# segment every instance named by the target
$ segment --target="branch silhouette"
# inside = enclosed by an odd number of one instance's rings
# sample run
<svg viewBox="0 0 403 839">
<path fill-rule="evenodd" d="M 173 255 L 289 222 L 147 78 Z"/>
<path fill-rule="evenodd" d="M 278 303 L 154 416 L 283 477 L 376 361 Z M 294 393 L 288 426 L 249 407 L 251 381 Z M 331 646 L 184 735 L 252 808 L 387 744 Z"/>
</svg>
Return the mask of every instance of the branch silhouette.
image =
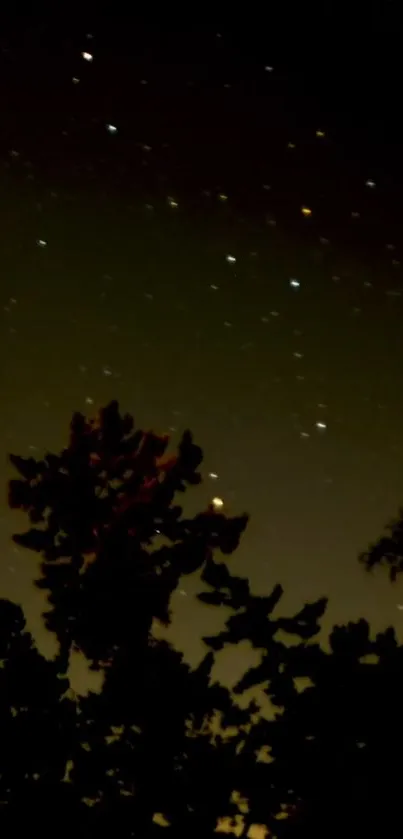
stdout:
<svg viewBox="0 0 403 839">
<path fill-rule="evenodd" d="M 58 455 L 48 453 L 42 460 L 10 456 L 21 477 L 9 483 L 9 505 L 26 513 L 30 528 L 13 539 L 35 555 L 38 584 L 47 594 L 46 626 L 58 639 L 60 651 L 54 662 L 42 658 L 26 630 L 21 607 L 0 600 L 0 824 L 5 835 L 20 835 L 27 818 L 45 837 L 105 835 L 204 839 L 215 836 L 218 825 L 247 833 L 251 825 L 264 825 L 272 837 L 398 836 L 401 831 L 398 788 L 403 736 L 401 723 L 403 651 L 391 628 L 373 638 L 364 619 L 332 630 L 327 645 L 319 643 L 321 621 L 327 606 L 326 597 L 305 605 L 292 616 L 281 614 L 283 590 L 279 584 L 266 597 L 252 594 L 248 579 L 234 575 L 221 557 L 233 554 L 247 525 L 247 515 L 230 518 L 210 508 L 186 519 L 177 498 L 201 482 L 202 451 L 186 431 L 176 453 L 168 453 L 168 438 L 135 429 L 132 416 L 120 416 L 118 404 L 112 401 L 93 422 L 78 414 L 73 415 L 68 446 Z M 206 589 L 197 596 L 201 603 L 230 610 L 223 630 L 204 639 L 207 654 L 193 670 L 175 648 L 153 635 L 153 621 L 169 624 L 171 597 L 184 575 L 197 571 Z M 243 673 L 232 691 L 214 681 L 213 674 L 218 654 L 246 642 L 260 655 L 260 662 Z M 103 672 L 102 690 L 75 697 L 69 687 L 69 662 L 72 650 L 82 651 L 90 666 Z M 391 556 L 399 556 L 400 530 L 392 534 Z M 269 713 L 261 711 L 261 696 L 267 698 Z"/>
<path fill-rule="evenodd" d="M 391 521 L 386 528 L 386 534 L 381 537 L 375 542 L 369 546 L 367 550 L 361 553 L 360 560 L 365 566 L 368 571 L 372 571 L 377 566 L 383 566 L 388 568 L 391 581 L 395 582 L 398 576 L 403 570 L 403 509 L 401 509 L 397 518 Z"/>
</svg>

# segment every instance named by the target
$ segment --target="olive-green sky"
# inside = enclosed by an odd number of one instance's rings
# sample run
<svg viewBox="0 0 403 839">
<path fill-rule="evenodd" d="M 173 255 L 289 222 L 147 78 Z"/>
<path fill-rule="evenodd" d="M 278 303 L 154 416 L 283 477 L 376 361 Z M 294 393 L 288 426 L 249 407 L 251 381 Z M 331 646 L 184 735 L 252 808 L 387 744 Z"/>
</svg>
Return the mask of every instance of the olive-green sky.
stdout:
<svg viewBox="0 0 403 839">
<path fill-rule="evenodd" d="M 370 146 L 357 158 L 360 137 L 357 125 L 350 150 L 346 117 L 336 108 L 329 114 L 295 83 L 296 75 L 269 58 L 246 70 L 232 42 L 226 69 L 225 52 L 215 64 L 211 56 L 227 35 L 211 31 L 193 36 L 207 66 L 180 57 L 170 62 L 166 43 L 158 62 L 125 43 L 121 53 L 114 38 L 78 30 L 59 47 L 34 30 L 2 52 L 3 88 L 7 93 L 0 161 L 0 249 L 2 310 L 2 481 L 7 484 L 7 452 L 36 455 L 63 447 L 72 410 L 92 413 L 109 399 L 118 397 L 122 410 L 133 412 L 138 424 L 177 435 L 189 426 L 205 453 L 203 489 L 193 491 L 195 507 L 218 494 L 230 513 L 250 512 L 251 520 L 241 546 L 231 562 L 237 573 L 249 575 L 254 591 L 262 593 L 279 580 L 285 588 L 284 608 L 326 594 L 331 598 L 325 625 L 364 615 L 378 628 L 403 619 L 397 605 L 403 597 L 401 585 L 391 586 L 385 575 L 366 576 L 356 560 L 358 552 L 377 536 L 403 500 L 402 396 L 402 269 L 398 234 L 400 194 L 393 179 L 393 161 L 378 146 L 372 169 Z M 52 649 L 40 628 L 41 594 L 31 585 L 36 561 L 13 547 L 9 536 L 19 520 L 3 506 L 1 533 L 1 594 L 24 604 L 30 626 L 45 649 Z M 223 619 L 223 614 L 194 603 L 195 581 L 187 581 L 174 599 L 173 637 L 193 660 L 201 653 L 199 635 Z M 226 665 L 230 678 L 237 665 L 231 659 Z M 89 50 L 93 60 L 87 62 L 80 52 Z"/>
</svg>

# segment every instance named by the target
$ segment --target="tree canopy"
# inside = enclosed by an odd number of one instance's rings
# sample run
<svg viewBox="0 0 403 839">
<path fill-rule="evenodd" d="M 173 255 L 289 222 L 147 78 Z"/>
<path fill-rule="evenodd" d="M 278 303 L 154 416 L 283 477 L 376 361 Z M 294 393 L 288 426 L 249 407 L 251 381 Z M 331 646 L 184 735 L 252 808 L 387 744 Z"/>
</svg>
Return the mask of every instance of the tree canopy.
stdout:
<svg viewBox="0 0 403 839">
<path fill-rule="evenodd" d="M 73 415 L 68 446 L 58 455 L 47 453 L 42 460 L 10 456 L 20 476 L 9 483 L 9 504 L 26 512 L 30 528 L 13 539 L 35 554 L 37 585 L 45 590 L 48 604 L 44 617 L 47 628 L 57 636 L 60 652 L 53 662 L 41 656 L 25 626 L 21 607 L 0 600 L 0 792 L 0 825 L 8 836 L 35 825 L 43 836 L 86 836 L 114 834 L 118 837 L 210 837 L 220 825 L 247 833 L 252 824 L 264 826 L 273 837 L 398 836 L 401 832 L 398 789 L 403 733 L 399 715 L 403 697 L 403 651 L 391 629 L 373 638 L 364 619 L 332 630 L 328 650 L 317 642 L 327 599 L 303 605 L 294 616 L 280 615 L 282 586 L 263 597 L 252 593 L 247 579 L 233 575 L 225 559 L 233 554 L 247 525 L 247 515 L 230 518 L 212 507 L 186 519 L 178 498 L 201 481 L 202 452 L 186 431 L 175 454 L 168 453 L 168 438 L 135 429 L 133 417 L 120 415 L 117 402 L 112 402 L 92 422 L 79 414 Z M 154 637 L 154 621 L 169 624 L 171 597 L 184 575 L 197 571 L 206 589 L 197 596 L 212 607 L 231 610 L 223 631 L 205 638 L 206 655 L 194 670 L 170 644 Z M 233 692 L 212 680 L 213 665 L 221 650 L 247 640 L 260 654 L 260 663 L 243 674 Z M 103 672 L 103 689 L 84 696 L 74 696 L 69 685 L 69 661 L 72 650 L 81 650 L 92 668 Z M 263 714 L 258 701 L 260 693 L 269 699 L 271 713 Z M 246 690 L 255 698 L 238 704 Z"/>
<path fill-rule="evenodd" d="M 368 571 L 372 571 L 377 566 L 382 566 L 388 569 L 391 581 L 395 582 L 399 574 L 403 572 L 403 509 L 400 509 L 398 516 L 387 525 L 385 533 L 360 555 L 360 559 Z"/>
</svg>

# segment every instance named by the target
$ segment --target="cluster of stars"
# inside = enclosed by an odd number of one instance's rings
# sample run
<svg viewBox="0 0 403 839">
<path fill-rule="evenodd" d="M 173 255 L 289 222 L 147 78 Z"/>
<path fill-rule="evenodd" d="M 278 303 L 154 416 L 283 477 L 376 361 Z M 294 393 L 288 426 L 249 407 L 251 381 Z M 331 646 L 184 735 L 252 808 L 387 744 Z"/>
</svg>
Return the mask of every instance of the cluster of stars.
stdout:
<svg viewBox="0 0 403 839">
<path fill-rule="evenodd" d="M 388 213 L 388 181 L 374 157 L 354 169 L 331 123 L 331 109 L 320 115 L 277 119 L 275 97 L 260 98 L 259 131 L 253 133 L 242 114 L 245 80 L 237 114 L 238 75 L 210 78 L 237 125 L 219 125 L 220 115 L 197 97 L 199 81 L 190 75 L 163 81 L 164 97 L 160 96 L 158 70 L 119 60 L 115 68 L 106 66 L 106 52 L 98 52 L 97 41 L 88 35 L 79 48 L 73 46 L 63 78 L 68 84 L 63 126 L 55 122 L 65 172 L 76 171 L 68 190 L 56 171 L 45 184 L 33 147 L 13 134 L 5 164 L 10 173 L 32 181 L 34 222 L 29 227 L 27 249 L 36 276 L 12 279 L 3 296 L 4 328 L 11 346 L 9 369 L 14 379 L 28 367 L 32 346 L 42 382 L 21 385 L 36 396 L 39 412 L 51 406 L 45 421 L 49 429 L 56 413 L 80 407 L 91 416 L 110 396 L 131 412 L 149 411 L 150 422 L 178 436 L 188 426 L 207 453 L 218 450 L 204 484 L 208 512 L 219 516 L 231 506 L 248 508 L 265 534 L 266 520 L 258 520 L 259 498 L 267 490 L 267 476 L 291 464 L 283 483 L 287 502 L 309 510 L 312 498 L 301 499 L 301 485 L 330 486 L 334 469 L 334 509 L 348 481 L 348 496 L 354 481 L 354 465 L 347 464 L 351 439 L 359 451 L 364 415 L 370 419 L 361 443 L 377 448 L 377 433 L 369 408 L 384 402 L 390 409 L 389 382 L 378 384 L 378 368 L 386 369 L 387 353 L 382 354 L 382 330 L 390 326 L 392 353 L 399 341 L 399 313 L 403 291 L 397 234 L 382 222 Z M 101 247 L 71 231 L 81 212 L 75 177 L 83 193 L 98 189 L 109 203 L 106 213 L 91 208 Z M 260 89 L 275 92 L 287 73 L 277 72 L 268 53 L 256 63 Z M 177 87 L 196 103 L 194 127 L 170 108 L 170 89 L 176 98 Z M 386 268 L 382 275 L 356 264 L 343 244 L 347 239 Z M 239 160 L 229 146 L 239 127 L 241 149 L 248 132 L 254 149 Z M 215 137 L 199 151 L 200 168 L 193 163 L 204 128 Z M 379 436 L 390 437 L 397 397 Z M 60 369 L 50 356 L 54 346 L 60 347 Z M 259 556 L 266 551 L 265 537 L 250 555 Z M 73 213 L 59 238 L 64 211 Z M 169 115 L 151 113 L 156 100 Z M 225 32 L 216 34 L 219 51 L 225 46 Z M 316 529 L 323 527 L 321 513 L 315 505 Z M 370 494 L 362 482 L 363 509 Z M 178 601 L 189 595 L 183 587 Z M 155 539 L 164 538 L 156 527 Z"/>
<path fill-rule="evenodd" d="M 299 292 L 295 296 L 285 290 L 283 298 L 266 299 L 265 315 L 259 312 L 255 315 L 257 323 L 265 324 L 268 328 L 256 330 L 260 335 L 264 335 L 263 341 L 270 335 L 277 334 L 289 323 L 288 309 L 293 306 L 303 305 L 309 288 L 309 282 L 301 272 L 302 280 L 295 276 L 288 277 L 288 271 L 280 282 L 294 292 Z M 246 260 L 242 258 L 242 253 L 235 240 L 226 247 L 233 247 L 235 252 L 225 253 L 225 247 L 219 253 L 218 262 L 221 258 L 221 268 L 224 261 L 230 266 L 236 266 L 236 270 L 231 271 L 224 269 L 221 281 L 210 282 L 207 287 L 215 294 L 214 302 L 218 307 L 226 297 L 228 286 L 232 283 L 236 293 L 239 276 L 244 270 Z M 305 185 L 293 207 L 294 216 L 300 221 L 301 228 L 310 231 L 315 228 L 319 215 L 319 211 L 314 196 Z M 298 337 L 296 350 L 291 342 L 287 346 L 284 354 L 289 362 L 293 381 L 304 382 L 310 377 L 306 364 L 311 352 L 303 343 L 303 338 Z M 223 216 L 230 212 L 235 190 L 232 184 L 224 177 L 217 179 L 215 183 L 207 184 L 211 188 L 203 190 L 203 195 L 217 203 L 228 206 L 221 211 Z M 227 331 L 225 341 L 230 347 L 240 332 L 240 319 L 230 310 L 223 310 L 219 320 L 220 329 L 224 328 Z M 181 210 L 171 215 L 181 222 L 185 207 L 185 201 L 181 195 L 178 184 L 173 183 L 172 188 L 174 194 L 178 188 L 177 197 L 171 195 L 163 196 L 162 200 L 163 210 Z M 147 158 L 145 165 L 151 164 L 157 154 L 158 142 L 152 139 L 152 145 L 142 141 L 150 138 L 146 135 L 134 144 Z M 302 144 L 298 135 L 292 132 L 290 141 L 285 143 L 287 135 L 283 136 L 281 142 L 281 150 L 285 145 L 294 153 L 286 156 L 289 161 L 296 162 Z M 120 135 L 124 133 L 123 128 L 112 122 L 105 122 L 105 116 L 99 122 L 102 130 L 112 136 L 118 135 L 116 142 L 107 143 L 110 148 L 119 148 Z M 310 126 L 310 142 L 317 148 L 320 144 L 322 152 L 327 153 L 331 143 L 316 144 L 314 139 L 323 140 L 328 137 L 328 128 Z M 274 197 L 276 187 L 274 176 L 272 183 L 262 183 L 263 178 L 271 181 L 271 175 L 267 172 L 261 175 L 257 185 L 262 200 L 261 189 L 268 195 L 263 196 L 265 200 Z M 307 426 L 311 431 L 298 429 L 301 438 L 308 438 L 316 431 L 320 434 L 328 430 L 327 423 L 321 420 L 314 422 L 312 415 Z M 141 290 L 140 292 L 150 309 L 158 306 L 158 292 L 153 293 Z M 97 368 L 104 378 L 115 380 L 119 375 L 108 365 L 102 367 L 102 360 Z M 360 183 L 363 194 L 368 190 L 374 190 L 377 185 L 373 179 L 360 175 Z M 76 85 L 81 84 L 80 91 L 73 96 L 79 96 L 84 88 L 85 70 L 82 66 L 82 74 L 71 76 L 69 71 L 68 77 Z M 250 357 L 256 345 L 254 341 L 242 341 L 244 337 L 256 337 L 252 336 L 241 336 L 237 349 L 251 350 Z M 94 55 L 92 51 L 83 50 L 80 55 L 83 62 L 91 65 L 94 61 Z M 400 289 L 393 288 L 383 291 L 388 298 L 398 298 L 402 293 Z M 37 248 L 46 249 L 49 243 L 46 238 L 36 238 Z M 210 502 L 215 509 L 219 509 L 224 501 L 217 496 Z M 266 215 L 266 223 L 271 227 L 275 227 L 277 222 L 273 215 Z M 159 205 L 156 199 L 154 203 L 142 204 L 150 211 L 158 210 Z M 348 213 L 353 220 L 361 219 L 361 212 L 355 209 Z M 274 73 L 274 66 L 261 64 L 260 69 L 268 73 Z M 319 242 L 324 247 L 330 245 L 329 238 L 320 235 Z M 16 161 L 21 155 L 16 149 L 11 149 L 10 156 Z M 389 243 L 385 246 L 391 258 L 396 246 Z M 107 328 L 109 335 L 118 331 L 118 326 L 110 324 Z M 331 277 L 332 282 L 342 284 L 340 275 L 334 273 Z M 254 257 L 255 265 L 259 265 L 258 251 L 250 251 L 250 256 Z M 84 403 L 90 406 L 94 404 L 94 398 L 86 395 Z M 356 306 L 348 310 L 355 315 L 360 314 L 361 308 Z M 367 280 L 362 283 L 366 289 L 372 289 L 373 284 Z M 392 264 L 396 267 L 400 266 L 400 261 L 393 255 Z M 10 315 L 12 299 L 3 309 Z M 271 376 L 271 382 L 282 381 L 282 376 Z M 213 481 L 218 479 L 217 473 L 212 472 L 208 475 Z M 314 216 L 311 224 L 301 221 L 301 214 L 306 220 Z M 293 329 L 292 336 L 302 336 L 301 331 Z M 99 298 L 104 300 L 108 297 L 104 290 Z M 279 323 L 271 327 L 272 320 L 280 318 Z M 150 213 L 147 218 L 155 218 L 158 212 Z M 270 305 L 279 305 L 280 311 L 275 308 L 269 310 Z M 146 85 L 148 79 L 141 79 L 139 84 Z M 95 65 L 88 73 L 92 74 L 97 71 Z M 298 274 L 299 268 L 287 269 Z M 305 385 L 298 386 L 298 392 L 301 392 Z M 38 232 L 47 233 L 46 227 Z M 299 204 L 303 198 L 307 203 Z M 107 116 L 112 116 L 112 112 L 107 112 Z M 377 170 L 371 167 L 375 175 Z M 371 196 L 367 201 L 374 201 Z M 330 426 L 334 430 L 334 422 Z M 91 41 L 91 35 L 86 36 Z M 321 124 L 318 117 L 317 124 Z M 329 246 L 328 253 L 332 250 Z M 295 340 L 291 335 L 291 341 Z M 115 117 L 117 112 L 113 111 Z"/>
</svg>

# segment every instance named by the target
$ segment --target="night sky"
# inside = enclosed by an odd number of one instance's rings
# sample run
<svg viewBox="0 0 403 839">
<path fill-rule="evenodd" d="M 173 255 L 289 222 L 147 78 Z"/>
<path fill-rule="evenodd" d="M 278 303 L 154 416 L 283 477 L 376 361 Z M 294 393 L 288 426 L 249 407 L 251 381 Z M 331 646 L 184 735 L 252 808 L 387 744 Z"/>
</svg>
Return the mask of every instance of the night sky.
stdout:
<svg viewBox="0 0 403 839">
<path fill-rule="evenodd" d="M 214 495 L 223 498 L 228 513 L 250 512 L 251 522 L 230 567 L 250 578 L 254 592 L 264 593 L 278 580 L 285 587 L 284 610 L 326 594 L 331 598 L 324 626 L 364 615 L 376 629 L 403 622 L 401 585 L 390 586 L 386 575 L 367 576 L 356 558 L 403 503 L 402 378 L 403 344 L 402 168 L 398 105 L 401 76 L 398 37 L 391 3 L 381 20 L 373 13 L 356 33 L 336 16 L 317 21 L 322 33 L 318 38 L 306 20 L 306 36 L 253 23 L 231 29 L 221 23 L 190 28 L 146 26 L 133 17 L 10 22 L 0 38 L 0 88 L 1 98 L 0 167 L 2 342 L 1 387 L 2 401 L 1 472 L 4 488 L 8 477 L 7 452 L 40 456 L 45 449 L 58 451 L 67 441 L 68 425 L 74 409 L 92 414 L 113 397 L 143 426 L 171 433 L 174 441 L 189 427 L 205 452 L 203 488 L 193 491 L 190 509 L 202 508 Z M 54 648 L 39 625 L 44 596 L 32 586 L 36 562 L 12 545 L 10 535 L 22 522 L 7 511 L 5 492 L 1 524 L 1 594 L 23 604 L 30 626 L 45 652 Z M 173 601 L 172 637 L 192 661 L 201 655 L 200 633 L 220 625 L 226 616 L 195 602 L 196 581 L 188 579 Z M 223 664 L 230 679 L 237 663 Z"/>
</svg>

